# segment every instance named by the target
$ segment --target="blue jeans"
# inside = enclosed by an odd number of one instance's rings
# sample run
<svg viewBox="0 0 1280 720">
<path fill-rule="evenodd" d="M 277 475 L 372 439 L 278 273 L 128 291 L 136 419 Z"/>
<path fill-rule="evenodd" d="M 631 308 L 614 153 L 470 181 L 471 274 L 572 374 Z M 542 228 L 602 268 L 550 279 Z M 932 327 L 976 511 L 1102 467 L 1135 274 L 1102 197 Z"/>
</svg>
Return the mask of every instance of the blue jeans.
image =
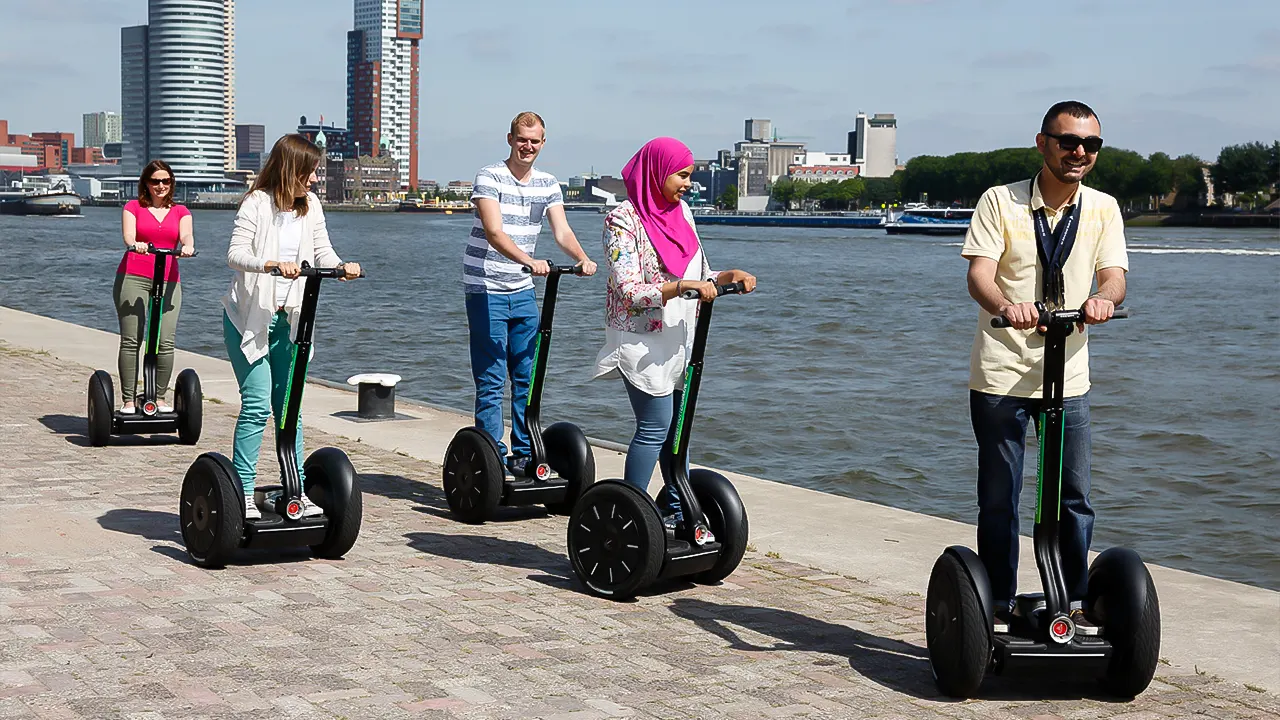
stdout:
<svg viewBox="0 0 1280 720">
<path fill-rule="evenodd" d="M 240 389 L 241 405 L 234 433 L 232 463 L 246 495 L 253 493 L 263 433 L 268 419 L 273 415 L 277 419 L 276 432 L 282 419 L 292 369 L 295 344 L 290 339 L 290 328 L 287 312 L 278 312 L 273 316 L 268 333 L 268 355 L 251 364 L 246 359 L 241 348 L 241 335 L 224 312 L 224 342 Z M 296 450 L 299 478 L 305 480 L 302 468 L 303 457 L 303 434 L 300 414 L 296 442 Z"/>
<path fill-rule="evenodd" d="M 994 606 L 997 610 L 1011 608 L 1016 591 L 1019 539 L 1018 503 L 1023 482 L 1025 438 L 1029 417 L 1039 424 L 1040 399 L 992 395 L 970 390 L 971 419 L 978 446 L 978 494 L 979 514 L 977 534 L 978 552 L 990 579 Z M 1081 607 L 1087 592 L 1088 549 L 1091 543 L 1094 515 L 1088 499 L 1090 488 L 1090 407 L 1088 393 L 1065 400 L 1064 422 L 1065 426 L 1061 485 L 1062 509 L 1059 528 L 1059 540 L 1065 585 L 1072 607 Z"/>
<path fill-rule="evenodd" d="M 673 454 L 663 451 L 664 444 L 670 431 L 675 393 L 662 396 L 652 396 L 637 388 L 624 378 L 625 384 L 636 420 L 636 431 L 630 443 L 625 463 L 624 482 L 647 494 L 648 488 L 655 464 L 659 465 L 665 485 L 657 497 L 657 504 L 662 515 L 682 517 L 680 501 L 673 484 Z"/>
<path fill-rule="evenodd" d="M 534 344 L 538 328 L 538 310 L 534 289 L 506 294 L 467 293 L 465 302 L 469 326 L 471 367 L 476 388 L 475 409 L 475 424 L 489 434 L 497 443 L 501 454 L 505 456 L 508 450 L 502 440 L 503 432 L 502 402 L 508 372 L 512 383 L 512 418 L 511 453 L 516 456 L 528 456 L 531 452 L 530 442 L 525 413 L 533 364 Z"/>
</svg>

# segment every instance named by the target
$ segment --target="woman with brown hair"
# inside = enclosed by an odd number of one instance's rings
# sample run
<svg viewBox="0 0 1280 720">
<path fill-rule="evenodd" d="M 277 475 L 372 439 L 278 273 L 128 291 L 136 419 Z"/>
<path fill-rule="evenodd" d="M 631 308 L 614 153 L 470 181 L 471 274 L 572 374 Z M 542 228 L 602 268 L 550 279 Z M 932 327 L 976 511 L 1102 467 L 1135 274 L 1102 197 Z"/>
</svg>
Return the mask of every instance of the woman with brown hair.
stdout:
<svg viewBox="0 0 1280 720">
<path fill-rule="evenodd" d="M 156 264 L 153 257 L 148 257 L 150 246 L 172 250 L 181 243 L 181 256 L 188 257 L 194 253 L 193 222 L 190 211 L 184 206 L 173 202 L 175 177 L 169 165 L 161 160 L 153 160 L 141 172 L 136 199 L 124 205 L 122 216 L 122 236 L 126 251 L 118 267 L 113 290 L 113 297 L 119 320 L 120 338 L 118 361 L 123 413 L 135 412 L 135 397 L 137 393 L 137 362 L 139 347 L 145 331 L 149 301 Z M 177 262 L 170 256 L 166 259 L 165 296 L 159 335 L 156 375 L 159 411 L 173 412 L 165 400 L 174 363 L 174 346 L 182 293 Z"/>
<path fill-rule="evenodd" d="M 303 260 L 316 267 L 344 267 L 346 280 L 360 276 L 359 264 L 343 262 L 331 246 L 319 198 L 308 189 L 317 181 L 315 174 L 323 153 L 302 135 L 292 133 L 277 140 L 251 191 L 241 201 L 227 255 L 229 266 L 237 272 L 224 299 L 224 340 L 241 392 L 241 407 L 235 430 L 232 463 L 244 489 L 246 519 L 262 517 L 253 500 L 256 467 L 266 422 L 270 416 L 283 417 L 304 284 L 297 279 Z M 304 517 L 324 513 L 303 494 Z M 300 425 L 297 440 L 298 473 L 302 479 L 303 440 Z"/>
</svg>

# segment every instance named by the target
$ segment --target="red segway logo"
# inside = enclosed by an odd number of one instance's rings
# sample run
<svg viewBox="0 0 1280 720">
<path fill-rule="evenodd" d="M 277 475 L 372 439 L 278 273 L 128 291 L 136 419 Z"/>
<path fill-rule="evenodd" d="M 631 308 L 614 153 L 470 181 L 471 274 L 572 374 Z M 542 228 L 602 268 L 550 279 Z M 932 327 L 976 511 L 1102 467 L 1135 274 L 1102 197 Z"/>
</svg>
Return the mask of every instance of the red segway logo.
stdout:
<svg viewBox="0 0 1280 720">
<path fill-rule="evenodd" d="M 709 530 L 705 527 L 701 525 L 697 525 L 694 530 L 694 537 L 696 544 L 703 545 L 707 543 L 710 536 Z"/>
<path fill-rule="evenodd" d="M 540 480 L 545 480 L 549 477 L 550 473 L 549 465 L 543 463 L 538 465 L 537 466 L 535 472 L 536 478 Z"/>
<path fill-rule="evenodd" d="M 1064 644 L 1069 642 L 1073 639 L 1075 630 L 1074 625 L 1068 618 L 1060 617 L 1053 620 L 1050 626 L 1050 635 L 1056 642 Z"/>
<path fill-rule="evenodd" d="M 287 504 L 286 511 L 286 515 L 291 519 L 296 519 L 300 517 L 302 513 L 302 510 L 300 502 L 296 500 L 292 500 Z"/>
<path fill-rule="evenodd" d="M 152 415 L 156 413 L 157 409 L 157 405 L 153 402 L 146 402 L 143 406 L 143 410 L 144 414 L 148 415 Z"/>
</svg>

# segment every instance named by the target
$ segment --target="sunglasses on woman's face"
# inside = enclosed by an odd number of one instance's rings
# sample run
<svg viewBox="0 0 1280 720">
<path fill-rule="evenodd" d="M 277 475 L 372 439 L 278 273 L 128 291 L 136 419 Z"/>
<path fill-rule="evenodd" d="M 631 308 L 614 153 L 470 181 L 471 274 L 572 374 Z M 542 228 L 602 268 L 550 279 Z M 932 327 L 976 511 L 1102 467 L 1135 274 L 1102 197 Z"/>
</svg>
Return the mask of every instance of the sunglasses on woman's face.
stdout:
<svg viewBox="0 0 1280 720">
<path fill-rule="evenodd" d="M 1086 153 L 1090 154 L 1094 154 L 1098 153 L 1103 145 L 1103 138 L 1096 136 L 1082 137 L 1072 134 L 1063 134 L 1043 133 L 1047 136 L 1056 139 L 1060 147 L 1067 152 L 1073 152 L 1082 145 Z"/>
<path fill-rule="evenodd" d="M 148 179 L 148 183 L 154 186 L 167 185 L 172 184 L 172 177 L 157 178 L 153 177 Z"/>
</svg>

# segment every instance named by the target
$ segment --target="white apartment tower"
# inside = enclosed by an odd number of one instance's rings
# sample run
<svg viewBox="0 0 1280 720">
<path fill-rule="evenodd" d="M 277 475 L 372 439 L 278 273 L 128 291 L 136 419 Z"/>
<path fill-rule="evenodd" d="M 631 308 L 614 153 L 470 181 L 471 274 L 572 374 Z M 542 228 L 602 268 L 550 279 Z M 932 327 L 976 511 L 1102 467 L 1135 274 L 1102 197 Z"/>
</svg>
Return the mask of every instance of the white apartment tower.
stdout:
<svg viewBox="0 0 1280 720">
<path fill-rule="evenodd" d="M 137 173 L 150 159 L 163 159 L 171 165 L 181 181 L 212 182 L 224 180 L 229 159 L 234 168 L 233 32 L 234 22 L 234 0 L 148 0 L 148 25 L 122 29 L 122 105 L 125 174 Z"/>
</svg>

